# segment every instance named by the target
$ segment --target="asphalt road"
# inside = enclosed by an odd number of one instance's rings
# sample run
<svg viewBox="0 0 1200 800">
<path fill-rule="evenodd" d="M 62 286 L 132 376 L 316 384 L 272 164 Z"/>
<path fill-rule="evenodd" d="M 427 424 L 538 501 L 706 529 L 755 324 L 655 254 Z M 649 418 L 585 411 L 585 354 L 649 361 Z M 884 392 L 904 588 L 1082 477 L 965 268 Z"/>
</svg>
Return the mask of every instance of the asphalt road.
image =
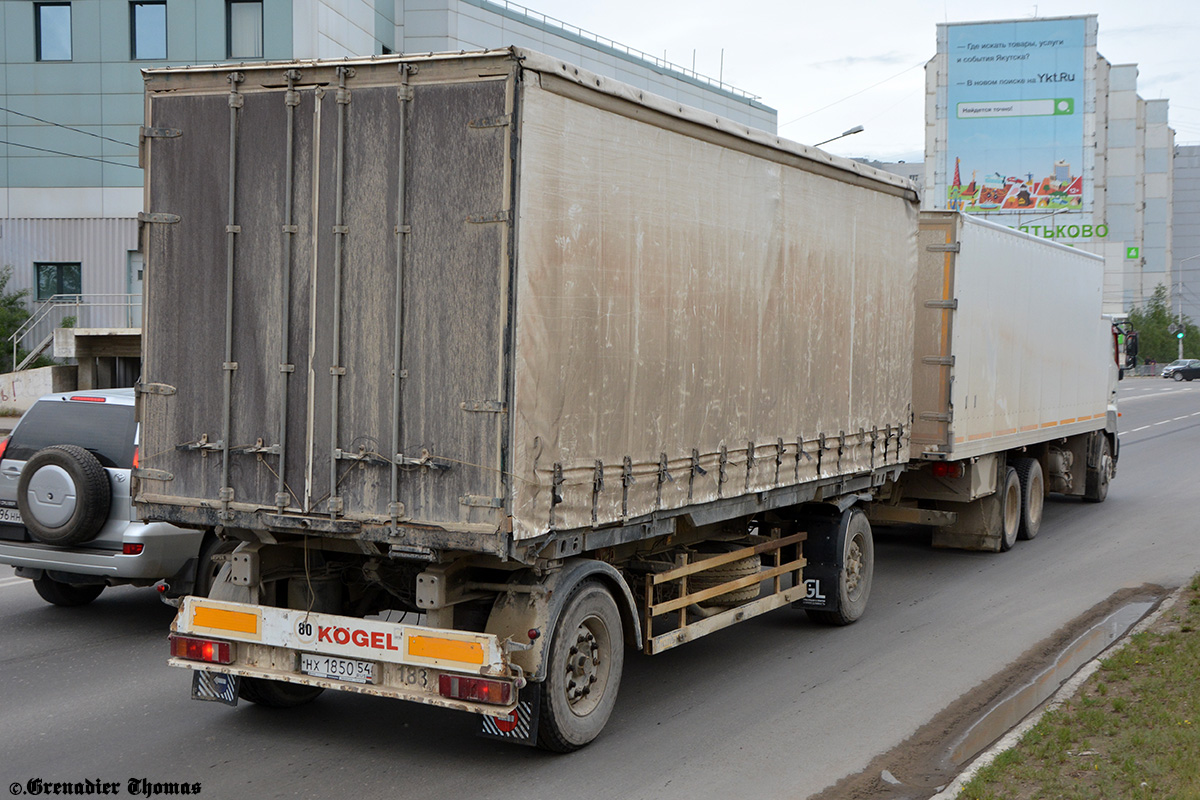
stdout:
<svg viewBox="0 0 1200 800">
<path fill-rule="evenodd" d="M 616 711 L 601 739 L 574 755 L 558 756 L 479 739 L 472 716 L 402 703 L 328 692 L 308 707 L 285 711 L 190 701 L 188 673 L 166 668 L 166 631 L 173 614 L 150 590 L 109 589 L 90 607 L 63 610 L 43 604 L 28 583 L 0 572 L 0 788 L 40 778 L 47 782 L 112 781 L 129 797 L 129 780 L 199 784 L 201 797 L 573 798 L 803 798 L 822 790 L 897 745 L 943 708 L 1018 658 L 1025 650 L 1121 589 L 1146 584 L 1176 587 L 1200 569 L 1200 384 L 1133 378 L 1123 384 L 1120 470 L 1104 505 L 1060 498 L 1048 500 L 1041 535 L 1004 555 L 932 550 L 923 535 L 886 533 L 878 536 L 876 577 L 870 609 L 862 621 L 845 629 L 821 628 L 787 608 L 653 658 L 630 654 Z"/>
</svg>

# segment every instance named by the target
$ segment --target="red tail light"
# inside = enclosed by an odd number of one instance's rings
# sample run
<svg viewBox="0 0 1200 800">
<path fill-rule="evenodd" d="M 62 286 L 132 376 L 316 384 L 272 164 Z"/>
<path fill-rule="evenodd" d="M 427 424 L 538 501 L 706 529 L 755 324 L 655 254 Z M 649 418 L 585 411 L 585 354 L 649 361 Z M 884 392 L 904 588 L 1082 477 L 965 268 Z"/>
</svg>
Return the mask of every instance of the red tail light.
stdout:
<svg viewBox="0 0 1200 800">
<path fill-rule="evenodd" d="M 498 705 L 507 705 L 511 703 L 513 685 L 507 682 L 456 676 L 442 673 L 439 677 L 439 694 L 449 698 L 474 701 Z"/>
<path fill-rule="evenodd" d="M 135 445 L 132 462 L 132 468 L 136 470 L 139 466 L 139 446 Z"/>
<path fill-rule="evenodd" d="M 125 555 L 140 555 L 144 548 L 144 543 L 124 543 L 122 549 L 122 553 Z"/>
<path fill-rule="evenodd" d="M 934 476 L 940 478 L 950 478 L 954 479 L 961 478 L 965 471 L 962 462 L 937 462 L 932 465 L 931 471 Z"/>
<path fill-rule="evenodd" d="M 0 459 L 3 458 L 6 451 L 9 440 L 9 437 L 4 437 L 3 440 L 0 440 Z"/>
<path fill-rule="evenodd" d="M 102 403 L 106 402 L 106 398 L 94 396 L 72 396 L 68 399 L 72 401 L 91 402 L 95 402 Z"/>
<path fill-rule="evenodd" d="M 233 662 L 231 643 L 183 636 L 171 635 L 169 638 L 172 656 L 189 660 L 220 664 L 229 664 Z"/>
</svg>

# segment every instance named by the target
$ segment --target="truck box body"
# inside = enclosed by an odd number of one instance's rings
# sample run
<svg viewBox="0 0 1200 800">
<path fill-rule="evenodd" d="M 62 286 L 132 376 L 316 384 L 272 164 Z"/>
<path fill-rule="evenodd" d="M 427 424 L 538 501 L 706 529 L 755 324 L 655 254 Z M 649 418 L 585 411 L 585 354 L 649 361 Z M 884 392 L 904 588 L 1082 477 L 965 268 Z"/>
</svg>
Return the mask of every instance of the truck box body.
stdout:
<svg viewBox="0 0 1200 800">
<path fill-rule="evenodd" d="M 509 554 L 514 543 L 554 532 L 604 528 L 865 475 L 909 461 L 916 255 L 916 197 L 907 181 L 680 106 L 534 53 L 514 50 L 451 56 L 150 71 L 147 76 L 146 215 L 147 268 L 139 498 L 147 515 L 186 523 L 373 537 L 383 541 Z"/>
<path fill-rule="evenodd" d="M 1040 239 L 979 219 L 950 212 L 921 212 L 914 370 L 914 459 L 966 459 L 1104 429 L 1116 381 L 1112 325 L 1102 317 L 1103 259 L 1099 256 Z"/>
</svg>

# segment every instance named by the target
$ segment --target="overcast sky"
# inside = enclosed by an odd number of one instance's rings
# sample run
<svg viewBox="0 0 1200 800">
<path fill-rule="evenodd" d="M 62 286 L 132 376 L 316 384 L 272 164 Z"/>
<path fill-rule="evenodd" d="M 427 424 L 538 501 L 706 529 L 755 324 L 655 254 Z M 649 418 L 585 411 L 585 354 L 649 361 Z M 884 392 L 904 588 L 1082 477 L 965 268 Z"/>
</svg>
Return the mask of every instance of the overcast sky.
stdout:
<svg viewBox="0 0 1200 800">
<path fill-rule="evenodd" d="M 906 0 L 851 0 L 847 2 L 811 2 L 803 0 L 523 0 L 522 5 L 605 37 L 691 68 L 695 51 L 695 69 L 760 97 L 762 102 L 778 110 L 781 136 L 811 144 L 834 136 L 858 124 L 866 131 L 825 146 L 832 153 L 889 160 L 923 161 L 924 146 L 924 63 L 936 53 L 936 23 L 1098 14 L 1098 52 L 1114 64 L 1136 63 L 1139 68 L 1139 94 L 1145 99 L 1168 98 L 1177 144 L 1200 144 L 1200 2 L 1193 0 L 1045 0 L 1039 3 Z"/>
</svg>

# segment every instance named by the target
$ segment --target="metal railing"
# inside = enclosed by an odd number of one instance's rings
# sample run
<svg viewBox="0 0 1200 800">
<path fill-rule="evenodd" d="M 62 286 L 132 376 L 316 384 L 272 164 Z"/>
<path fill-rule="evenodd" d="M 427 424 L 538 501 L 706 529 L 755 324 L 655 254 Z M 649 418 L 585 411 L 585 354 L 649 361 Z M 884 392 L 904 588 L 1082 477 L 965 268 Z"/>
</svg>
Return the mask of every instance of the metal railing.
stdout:
<svg viewBox="0 0 1200 800">
<path fill-rule="evenodd" d="M 9 337 L 12 347 L 14 370 L 22 369 L 35 359 L 53 340 L 53 331 L 71 318 L 70 328 L 141 328 L 141 294 L 58 294 L 34 304 L 30 317 Z M 21 349 L 28 349 L 27 357 L 18 364 L 18 354 Z"/>
<path fill-rule="evenodd" d="M 681 74 L 696 81 L 719 89 L 730 94 L 752 101 L 761 100 L 759 96 L 677 64 L 578 27 L 558 19 L 507 0 L 483 0 L 483 5 L 494 5 L 540 23 L 544 26 L 559 28 L 575 36 L 649 63 L 658 68 Z"/>
</svg>

